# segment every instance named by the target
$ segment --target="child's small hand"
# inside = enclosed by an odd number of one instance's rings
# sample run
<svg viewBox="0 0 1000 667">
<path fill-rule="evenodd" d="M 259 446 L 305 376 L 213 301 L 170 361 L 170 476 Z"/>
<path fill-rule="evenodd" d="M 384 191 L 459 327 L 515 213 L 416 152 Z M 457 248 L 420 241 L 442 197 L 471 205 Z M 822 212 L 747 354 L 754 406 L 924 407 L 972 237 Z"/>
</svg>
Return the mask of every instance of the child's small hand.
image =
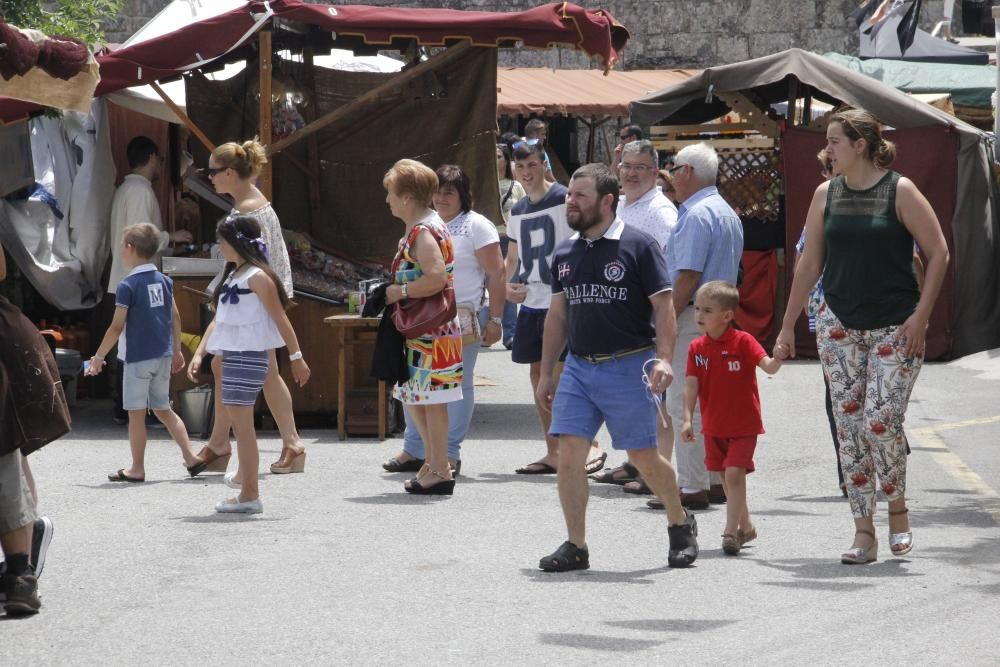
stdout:
<svg viewBox="0 0 1000 667">
<path fill-rule="evenodd" d="M 298 359 L 290 363 L 294 380 L 300 387 L 305 385 L 308 381 L 311 374 L 311 370 L 303 359 Z"/>
<path fill-rule="evenodd" d="M 195 354 L 189 363 L 187 369 L 187 377 L 193 382 L 198 383 L 198 376 L 202 360 L 202 356 L 199 354 Z"/>
<path fill-rule="evenodd" d="M 87 376 L 98 376 L 103 369 L 106 363 L 103 357 L 93 356 L 90 361 L 89 365 L 84 374 Z"/>
<path fill-rule="evenodd" d="M 174 353 L 171 368 L 172 374 L 175 374 L 179 372 L 184 368 L 185 364 L 185 360 L 182 352 L 179 350 Z"/>
<path fill-rule="evenodd" d="M 681 432 L 682 438 L 685 442 L 692 442 L 695 440 L 693 432 L 692 423 L 689 421 L 684 421 Z"/>
</svg>

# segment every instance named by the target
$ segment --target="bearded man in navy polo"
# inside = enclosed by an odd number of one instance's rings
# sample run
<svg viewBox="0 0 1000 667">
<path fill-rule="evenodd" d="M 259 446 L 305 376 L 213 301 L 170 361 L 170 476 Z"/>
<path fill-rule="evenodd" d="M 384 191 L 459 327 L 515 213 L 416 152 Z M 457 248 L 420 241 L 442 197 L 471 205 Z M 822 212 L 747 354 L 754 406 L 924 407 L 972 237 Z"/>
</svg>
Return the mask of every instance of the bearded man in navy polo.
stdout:
<svg viewBox="0 0 1000 667">
<path fill-rule="evenodd" d="M 541 559 L 539 565 L 545 571 L 564 571 L 589 568 L 589 551 L 586 544 L 586 509 L 589 492 L 585 466 L 591 442 L 602 424 L 606 424 L 615 449 L 623 450 L 656 495 L 665 503 L 669 535 L 668 565 L 687 568 L 698 556 L 696 520 L 681 507 L 674 468 L 657 451 L 656 431 L 657 407 L 655 401 L 672 382 L 674 373 L 671 364 L 676 336 L 676 323 L 668 274 L 662 249 L 652 237 L 625 224 L 615 216 L 619 193 L 618 179 L 605 164 L 588 164 L 574 172 L 566 197 L 567 223 L 577 233 L 557 247 L 552 260 L 552 297 L 544 327 L 541 372 L 535 400 L 553 412 L 550 432 L 559 442 L 558 490 L 569 537 L 554 553 Z M 551 375 L 565 346 L 569 351 L 557 389 Z"/>
</svg>

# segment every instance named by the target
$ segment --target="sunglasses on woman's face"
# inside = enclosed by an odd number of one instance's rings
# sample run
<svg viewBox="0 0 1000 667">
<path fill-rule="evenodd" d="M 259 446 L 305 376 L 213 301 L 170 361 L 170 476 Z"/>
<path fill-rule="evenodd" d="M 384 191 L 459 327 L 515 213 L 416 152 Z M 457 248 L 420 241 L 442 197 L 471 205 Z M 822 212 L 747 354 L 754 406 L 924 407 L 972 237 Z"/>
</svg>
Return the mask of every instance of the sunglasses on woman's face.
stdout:
<svg viewBox="0 0 1000 667">
<path fill-rule="evenodd" d="M 209 178 L 213 177 L 217 174 L 228 169 L 225 167 L 218 167 L 214 168 L 210 167 L 201 168 L 201 172 Z"/>
</svg>

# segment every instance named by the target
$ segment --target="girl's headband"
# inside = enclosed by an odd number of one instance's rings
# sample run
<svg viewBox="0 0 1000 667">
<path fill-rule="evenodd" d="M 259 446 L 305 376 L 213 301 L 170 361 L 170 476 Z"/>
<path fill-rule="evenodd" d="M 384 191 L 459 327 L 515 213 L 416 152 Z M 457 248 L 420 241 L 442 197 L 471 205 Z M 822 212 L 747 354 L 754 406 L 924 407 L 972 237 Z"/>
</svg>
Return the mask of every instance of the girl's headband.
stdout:
<svg viewBox="0 0 1000 667">
<path fill-rule="evenodd" d="M 268 262 L 269 260 L 269 252 L 266 244 L 260 237 L 254 238 L 248 237 L 238 230 L 235 230 L 235 234 L 236 238 L 243 242 L 256 247 Z"/>
</svg>

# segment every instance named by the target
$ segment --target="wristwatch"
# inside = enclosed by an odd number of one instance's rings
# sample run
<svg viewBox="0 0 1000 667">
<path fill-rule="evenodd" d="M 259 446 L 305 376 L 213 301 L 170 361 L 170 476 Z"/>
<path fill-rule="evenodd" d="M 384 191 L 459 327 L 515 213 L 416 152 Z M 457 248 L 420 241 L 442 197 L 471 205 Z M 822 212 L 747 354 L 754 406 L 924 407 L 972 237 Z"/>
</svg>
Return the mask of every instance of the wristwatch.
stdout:
<svg viewBox="0 0 1000 667">
<path fill-rule="evenodd" d="M 401 287 L 401 299 L 407 299 L 408 297 L 408 288 L 407 290 L 408 285 L 404 283 Z"/>
<path fill-rule="evenodd" d="M 295 353 L 289 354 L 289 360 L 292 361 L 303 359 L 303 354 L 301 350 Z"/>
<path fill-rule="evenodd" d="M 503 318 L 501 317 L 491 317 L 489 320 L 490 323 L 494 323 L 502 327 L 503 322 Z"/>
</svg>

